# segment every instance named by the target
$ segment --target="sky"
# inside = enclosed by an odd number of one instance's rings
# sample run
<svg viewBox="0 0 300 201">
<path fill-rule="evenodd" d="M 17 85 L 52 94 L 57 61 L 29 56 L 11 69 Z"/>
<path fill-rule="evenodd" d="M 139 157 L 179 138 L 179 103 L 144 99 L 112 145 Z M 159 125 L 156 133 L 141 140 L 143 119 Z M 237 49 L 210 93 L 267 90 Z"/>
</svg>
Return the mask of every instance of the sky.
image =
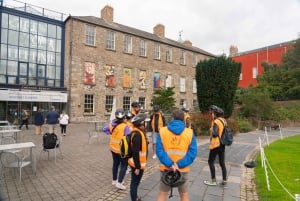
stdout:
<svg viewBox="0 0 300 201">
<path fill-rule="evenodd" d="M 81 1 L 77 0 L 21 0 L 23 2 L 52 10 L 74 16 L 93 16 L 100 17 L 100 11 L 106 5 L 111 5 L 114 9 L 114 22 L 142 30 L 148 32 L 153 33 L 153 27 L 159 23 L 165 25 L 165 37 L 174 40 L 178 40 L 180 31 L 182 40 L 190 40 L 194 46 L 216 55 L 224 54 L 229 55 L 229 46 L 234 45 L 238 47 L 239 52 L 242 52 L 294 40 L 300 37 L 300 0 L 180 0 L 85 0 Z M 13 0 L 4 0 L 5 3 Z"/>
</svg>

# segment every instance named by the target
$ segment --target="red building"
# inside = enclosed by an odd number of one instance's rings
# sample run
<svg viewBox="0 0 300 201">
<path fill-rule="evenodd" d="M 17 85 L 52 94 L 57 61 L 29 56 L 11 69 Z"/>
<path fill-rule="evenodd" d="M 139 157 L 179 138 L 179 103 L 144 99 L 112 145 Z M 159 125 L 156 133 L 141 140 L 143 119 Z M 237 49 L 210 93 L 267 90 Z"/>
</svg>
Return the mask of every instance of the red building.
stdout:
<svg viewBox="0 0 300 201">
<path fill-rule="evenodd" d="M 230 47 L 230 56 L 233 60 L 242 64 L 242 68 L 239 81 L 238 86 L 243 88 L 247 88 L 250 86 L 257 86 L 257 76 L 263 73 L 264 70 L 261 64 L 264 62 L 271 64 L 281 64 L 282 56 L 286 53 L 288 49 L 292 48 L 295 41 L 291 41 L 278 44 L 257 49 L 245 52 L 238 53 L 238 49 L 235 45 Z"/>
</svg>

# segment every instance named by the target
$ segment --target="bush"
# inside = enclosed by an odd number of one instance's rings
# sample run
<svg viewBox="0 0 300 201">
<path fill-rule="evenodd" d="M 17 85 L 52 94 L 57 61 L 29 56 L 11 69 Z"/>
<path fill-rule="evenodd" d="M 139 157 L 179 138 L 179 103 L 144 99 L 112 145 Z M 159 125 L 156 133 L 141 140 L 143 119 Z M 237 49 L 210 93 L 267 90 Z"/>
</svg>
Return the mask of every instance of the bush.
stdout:
<svg viewBox="0 0 300 201">
<path fill-rule="evenodd" d="M 245 133 L 249 132 L 253 130 L 253 126 L 252 125 L 248 120 L 244 119 L 237 119 L 237 123 L 239 128 L 239 130 L 241 133 Z"/>
<path fill-rule="evenodd" d="M 196 136 L 200 135 L 204 135 L 208 136 L 209 134 L 209 130 L 211 126 L 211 115 L 208 113 L 204 113 L 198 112 L 196 113 L 192 113 L 191 115 L 191 119 L 194 130 Z"/>
</svg>

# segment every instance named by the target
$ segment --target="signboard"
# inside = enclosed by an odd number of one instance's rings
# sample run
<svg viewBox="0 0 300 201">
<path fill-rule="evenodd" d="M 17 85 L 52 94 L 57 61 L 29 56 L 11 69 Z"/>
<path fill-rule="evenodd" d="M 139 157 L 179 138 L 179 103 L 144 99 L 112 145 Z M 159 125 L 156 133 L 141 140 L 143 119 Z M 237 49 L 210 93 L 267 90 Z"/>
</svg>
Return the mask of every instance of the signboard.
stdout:
<svg viewBox="0 0 300 201">
<path fill-rule="evenodd" d="M 4 90 L 0 90 L 0 93 L 1 101 L 17 101 L 36 102 L 67 102 L 67 93 L 63 92 L 59 92 L 41 91 L 40 92 L 34 91 L 24 91 Z"/>
</svg>

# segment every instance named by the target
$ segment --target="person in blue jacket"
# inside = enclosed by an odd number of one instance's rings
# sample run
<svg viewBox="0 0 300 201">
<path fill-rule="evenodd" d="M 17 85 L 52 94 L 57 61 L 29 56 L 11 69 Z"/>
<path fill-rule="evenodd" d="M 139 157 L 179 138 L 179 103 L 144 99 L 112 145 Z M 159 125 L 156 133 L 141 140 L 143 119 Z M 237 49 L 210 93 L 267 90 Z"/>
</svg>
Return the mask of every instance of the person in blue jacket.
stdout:
<svg viewBox="0 0 300 201">
<path fill-rule="evenodd" d="M 179 170 L 181 173 L 184 181 L 179 187 L 178 185 L 178 190 L 180 195 L 181 201 L 185 201 L 189 200 L 188 191 L 188 173 L 190 169 L 189 167 L 193 162 L 197 155 L 197 141 L 192 129 L 186 127 L 184 121 L 184 114 L 182 110 L 177 109 L 173 113 L 173 120 L 169 123 L 167 127 L 162 127 L 159 131 L 159 135 L 157 135 L 156 154 L 161 163 L 159 168 L 162 176 L 164 171 L 172 170 L 174 171 Z M 160 184 L 158 197 L 157 201 L 165 201 L 168 193 L 172 187 L 165 184 L 161 181 Z"/>
</svg>

